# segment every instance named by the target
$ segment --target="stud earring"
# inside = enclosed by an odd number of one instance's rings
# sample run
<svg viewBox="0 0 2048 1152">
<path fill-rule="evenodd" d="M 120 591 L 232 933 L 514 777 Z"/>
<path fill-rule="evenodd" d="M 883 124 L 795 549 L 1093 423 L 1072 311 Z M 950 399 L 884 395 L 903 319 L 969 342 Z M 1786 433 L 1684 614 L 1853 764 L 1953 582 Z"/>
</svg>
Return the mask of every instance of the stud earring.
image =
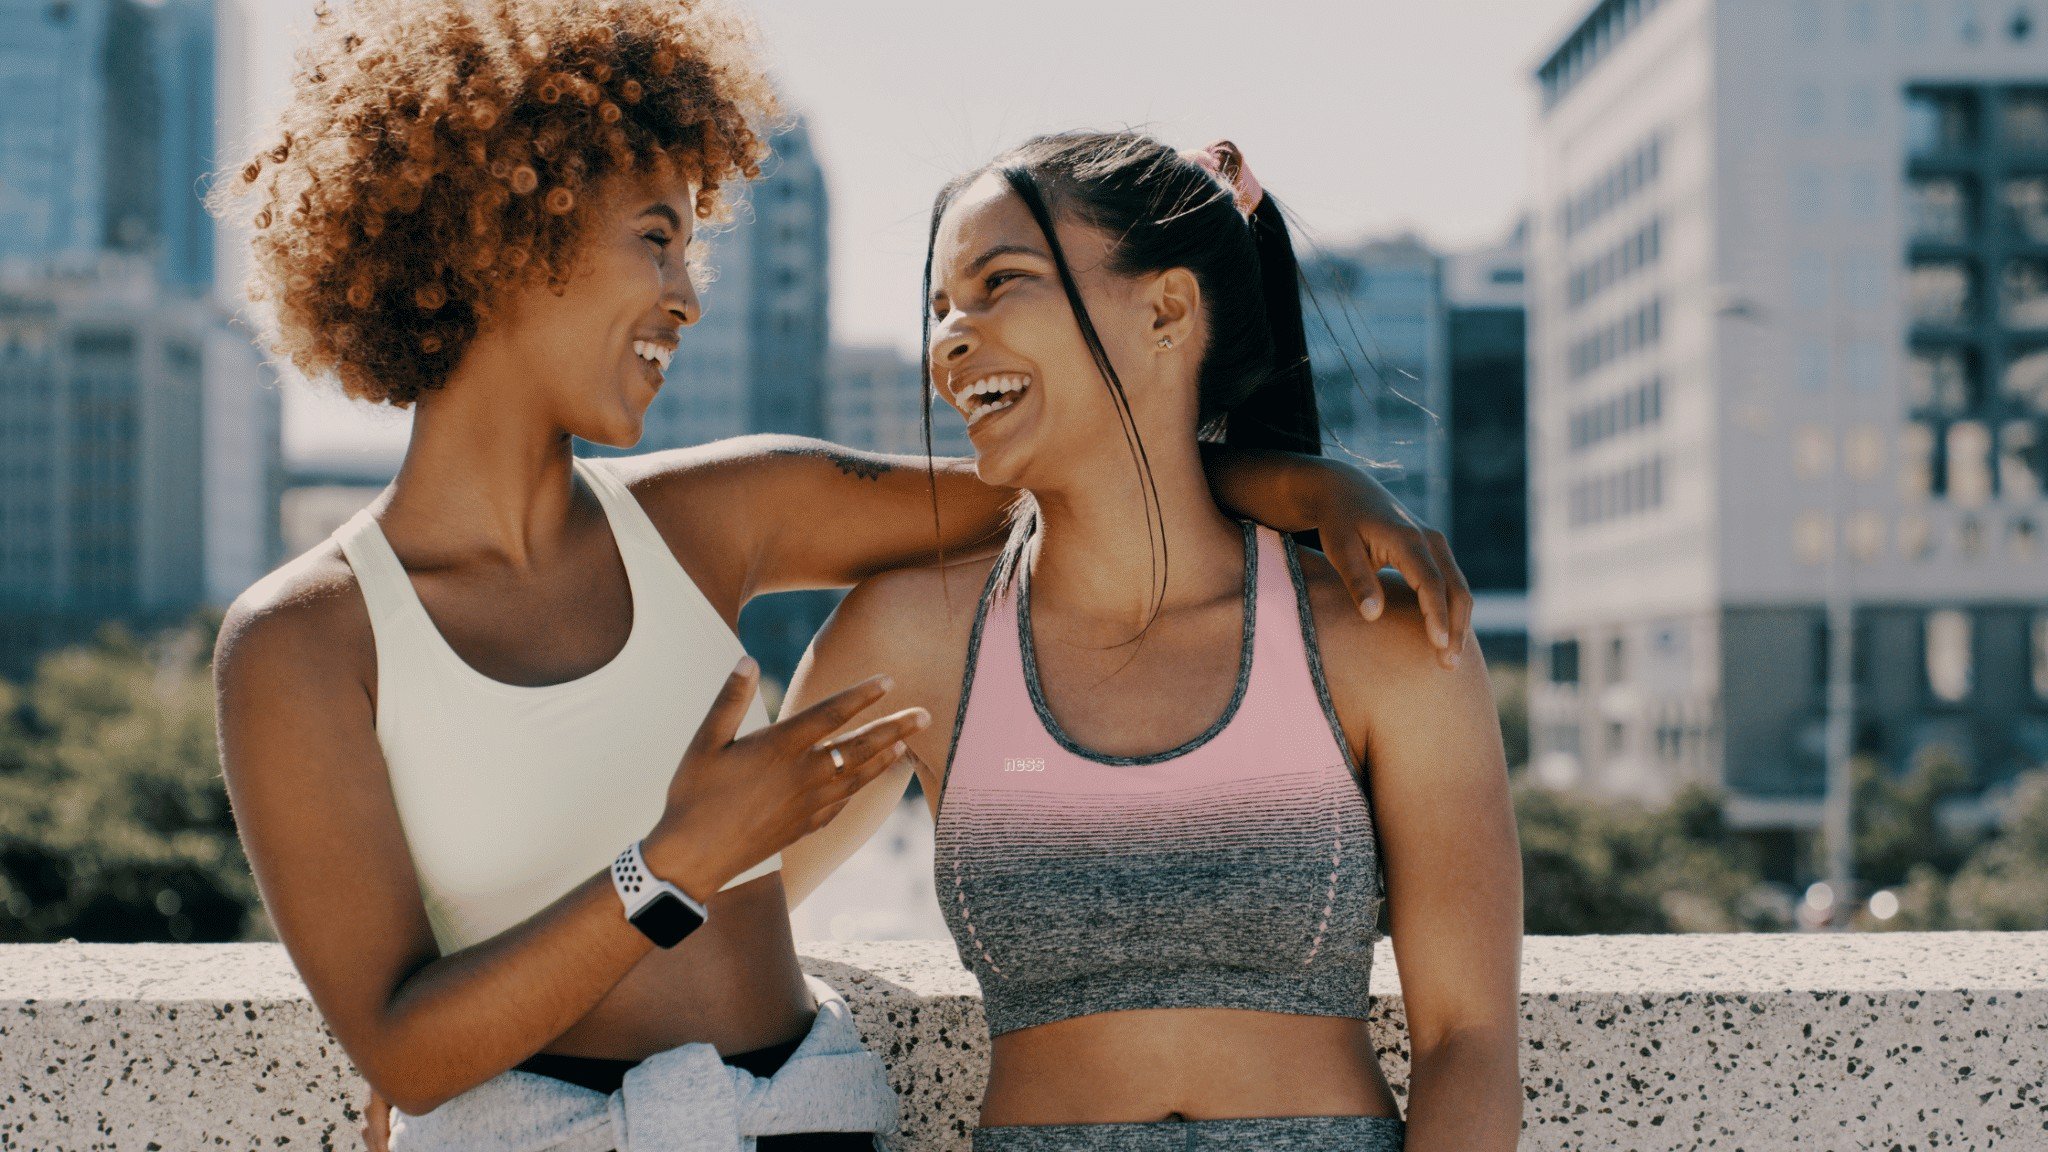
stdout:
<svg viewBox="0 0 2048 1152">
<path fill-rule="evenodd" d="M 1163 350 L 1172 348 L 1173 344 L 1173 338 L 1169 335 L 1163 335 L 1157 342 L 1158 347 Z"/>
</svg>

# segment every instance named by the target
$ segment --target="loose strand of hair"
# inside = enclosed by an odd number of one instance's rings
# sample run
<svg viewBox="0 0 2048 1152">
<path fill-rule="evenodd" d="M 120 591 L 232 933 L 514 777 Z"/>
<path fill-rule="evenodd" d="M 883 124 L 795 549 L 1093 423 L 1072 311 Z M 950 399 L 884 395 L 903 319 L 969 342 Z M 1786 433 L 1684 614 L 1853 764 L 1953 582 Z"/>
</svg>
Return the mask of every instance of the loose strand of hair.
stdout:
<svg viewBox="0 0 2048 1152">
<path fill-rule="evenodd" d="M 1084 340 L 1111 393 L 1121 427 L 1144 485 L 1147 537 L 1154 576 L 1153 603 L 1146 621 L 1132 641 L 1142 640 L 1163 610 L 1171 570 L 1163 521 L 1163 505 L 1127 395 L 1092 322 L 1055 232 L 1054 222 L 1035 178 L 1022 165 L 1012 164 L 999 169 L 1003 177 L 1024 202 L 1045 237 L 1065 294 Z"/>
</svg>

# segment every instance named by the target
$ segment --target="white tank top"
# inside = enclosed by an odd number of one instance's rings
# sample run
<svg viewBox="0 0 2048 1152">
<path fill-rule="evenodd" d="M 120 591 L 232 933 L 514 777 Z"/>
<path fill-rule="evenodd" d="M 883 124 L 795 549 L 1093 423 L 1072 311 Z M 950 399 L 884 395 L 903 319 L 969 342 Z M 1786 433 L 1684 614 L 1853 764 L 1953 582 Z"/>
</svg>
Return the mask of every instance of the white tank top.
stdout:
<svg viewBox="0 0 2048 1152">
<path fill-rule="evenodd" d="M 371 614 L 377 662 L 376 729 L 432 931 L 443 956 L 489 938 L 526 919 L 611 863 L 620 850 L 653 829 L 684 751 L 744 648 L 684 570 L 636 499 L 603 461 L 577 458 L 573 465 L 600 499 L 628 575 L 634 612 L 629 638 L 611 662 L 576 680 L 548 686 L 518 686 L 487 677 L 466 663 L 441 636 L 367 507 L 333 533 L 354 572 Z M 728 888 L 781 867 L 778 854 L 733 879 Z M 743 734 L 768 722 L 758 696 L 740 729 Z M 546 643 L 545 630 L 535 621 L 534 643 Z"/>
</svg>

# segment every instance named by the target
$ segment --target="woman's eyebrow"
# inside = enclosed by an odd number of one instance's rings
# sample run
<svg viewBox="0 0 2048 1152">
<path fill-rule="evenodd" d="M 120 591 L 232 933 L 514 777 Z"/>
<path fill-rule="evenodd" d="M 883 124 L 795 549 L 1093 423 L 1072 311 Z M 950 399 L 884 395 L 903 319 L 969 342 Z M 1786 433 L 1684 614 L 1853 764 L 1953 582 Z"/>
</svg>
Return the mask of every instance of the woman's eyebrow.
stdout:
<svg viewBox="0 0 2048 1152">
<path fill-rule="evenodd" d="M 987 264 L 1004 255 L 1025 255 L 1043 259 L 1050 259 L 1043 252 L 1028 245 L 1006 243 L 992 246 L 980 254 L 966 266 L 963 275 L 970 277 L 977 275 Z M 935 306 L 946 296 L 943 287 L 935 287 L 927 304 Z"/>
<path fill-rule="evenodd" d="M 978 274 L 986 265 L 1000 256 L 1017 254 L 1033 256 L 1042 259 L 1047 259 L 1044 253 L 1028 245 L 1014 244 L 998 244 L 988 249 L 978 256 L 966 267 L 965 274 L 971 276 Z"/>
<path fill-rule="evenodd" d="M 643 216 L 652 215 L 657 215 L 666 219 L 672 227 L 680 230 L 682 226 L 681 220 L 677 213 L 668 204 L 657 202 L 641 210 L 639 215 Z"/>
</svg>

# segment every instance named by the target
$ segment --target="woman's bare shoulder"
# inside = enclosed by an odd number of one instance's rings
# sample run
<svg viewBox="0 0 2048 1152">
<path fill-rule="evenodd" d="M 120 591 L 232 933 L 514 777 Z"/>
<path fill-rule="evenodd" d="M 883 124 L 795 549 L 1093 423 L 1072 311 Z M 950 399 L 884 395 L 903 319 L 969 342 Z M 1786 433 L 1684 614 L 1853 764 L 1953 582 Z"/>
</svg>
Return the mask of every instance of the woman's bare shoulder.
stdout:
<svg viewBox="0 0 2048 1152">
<path fill-rule="evenodd" d="M 886 700 L 888 708 L 923 706 L 932 716 L 931 724 L 908 741 L 920 761 L 919 771 L 927 788 L 937 790 L 950 750 L 979 603 L 996 558 L 983 557 L 976 560 L 887 571 L 856 584 L 815 639 L 799 678 L 812 681 L 815 691 L 829 691 L 877 673 L 887 673 L 896 683 Z"/>
<path fill-rule="evenodd" d="M 214 676 L 224 690 L 231 685 L 258 696 L 296 686 L 334 683 L 373 675 L 375 650 L 368 607 L 355 574 L 335 540 L 329 539 L 278 567 L 237 596 L 224 615 L 215 649 Z"/>
<path fill-rule="evenodd" d="M 1356 749 L 1379 717 L 1411 716 L 1416 702 L 1444 698 L 1458 691 L 1457 682 L 1469 669 L 1444 669 L 1428 636 L 1418 595 L 1392 570 L 1380 574 L 1386 603 L 1378 619 L 1365 619 L 1332 565 L 1321 553 L 1305 547 L 1297 551 L 1313 616 L 1322 666 L 1333 702 Z M 1469 642 L 1461 660 L 1476 665 L 1481 661 L 1476 645 Z"/>
<path fill-rule="evenodd" d="M 852 646 L 894 665 L 921 671 L 933 662 L 955 662 L 970 641 L 978 607 L 996 558 L 983 556 L 971 560 L 885 571 L 860 582 L 844 598 L 828 628 L 831 643 Z M 827 634 L 821 633 L 820 644 L 828 642 Z"/>
</svg>

